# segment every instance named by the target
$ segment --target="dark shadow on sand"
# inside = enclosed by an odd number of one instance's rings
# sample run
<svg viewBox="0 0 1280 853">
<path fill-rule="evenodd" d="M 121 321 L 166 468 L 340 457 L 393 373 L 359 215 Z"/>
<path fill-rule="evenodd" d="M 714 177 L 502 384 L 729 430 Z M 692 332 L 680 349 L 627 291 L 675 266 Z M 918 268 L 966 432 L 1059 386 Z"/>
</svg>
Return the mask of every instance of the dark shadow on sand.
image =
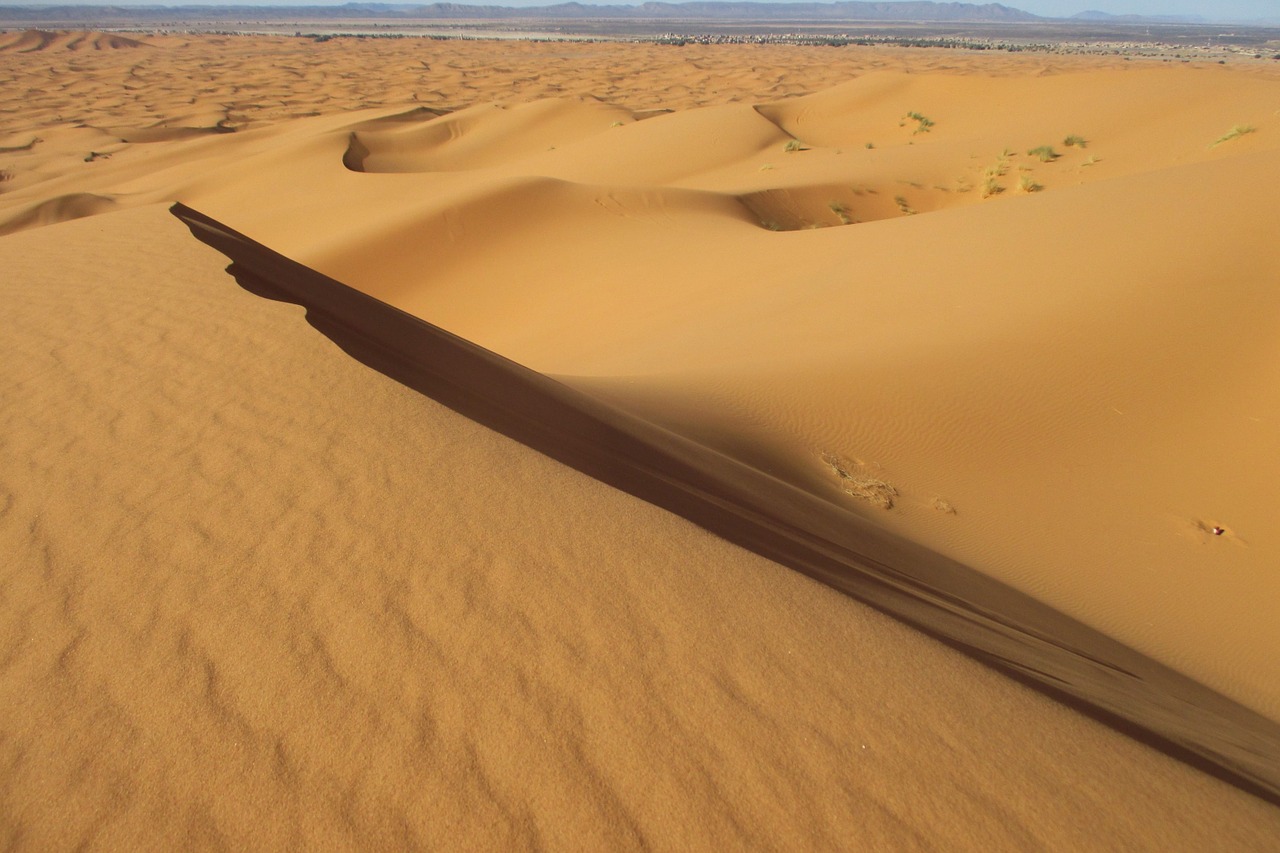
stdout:
<svg viewBox="0 0 1280 853">
<path fill-rule="evenodd" d="M 1280 723 L 1252 711 L 1042 603 L 968 567 L 880 529 L 856 515 L 699 444 L 638 419 L 305 267 L 179 203 L 171 210 L 197 238 L 233 260 L 229 272 L 251 293 L 304 306 L 309 323 L 360 362 L 476 421 L 584 473 L 681 516 L 734 543 L 808 575 L 878 609 L 1130 735 L 1280 806 Z"/>
</svg>

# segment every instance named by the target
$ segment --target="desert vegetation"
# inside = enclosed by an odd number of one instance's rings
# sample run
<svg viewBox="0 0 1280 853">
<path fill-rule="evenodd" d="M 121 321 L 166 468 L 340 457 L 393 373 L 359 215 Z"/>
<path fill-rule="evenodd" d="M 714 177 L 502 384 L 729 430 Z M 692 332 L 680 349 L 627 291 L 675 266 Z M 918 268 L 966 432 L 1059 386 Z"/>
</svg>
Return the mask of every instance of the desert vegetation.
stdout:
<svg viewBox="0 0 1280 853">
<path fill-rule="evenodd" d="M 918 124 L 913 132 L 913 135 L 928 132 L 935 125 L 934 121 L 922 114 L 916 111 L 908 111 L 898 126 L 905 126 L 908 121 L 914 121 Z"/>
<path fill-rule="evenodd" d="M 1215 147 L 1226 142 L 1232 141 L 1257 131 L 1256 127 L 1249 125 L 1238 124 L 1225 134 L 1213 142 L 1210 147 Z"/>
</svg>

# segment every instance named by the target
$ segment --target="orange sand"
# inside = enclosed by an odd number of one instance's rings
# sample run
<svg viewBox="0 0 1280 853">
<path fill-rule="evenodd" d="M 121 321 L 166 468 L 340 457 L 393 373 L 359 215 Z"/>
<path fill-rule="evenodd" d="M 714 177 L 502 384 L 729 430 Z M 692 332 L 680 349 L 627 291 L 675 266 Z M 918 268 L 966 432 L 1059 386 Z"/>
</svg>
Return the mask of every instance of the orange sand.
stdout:
<svg viewBox="0 0 1280 853">
<path fill-rule="evenodd" d="M 298 310 L 246 296 L 155 202 L 181 200 L 324 272 L 501 353 L 764 470 L 1020 588 L 1273 718 L 1280 717 L 1276 621 L 1277 313 L 1280 80 L 1260 71 L 921 51 L 337 41 L 160 37 L 87 53 L 56 37 L 31 54 L 8 49 L 0 170 L 0 256 L 9 319 L 0 535 L 17 561 L 3 572 L 0 822 L 26 847 L 353 844 L 624 846 L 788 845 L 1265 847 L 1280 831 L 1280 812 L 1085 720 L 833 593 L 503 440 L 353 363 L 303 324 Z M 844 492 L 832 463 L 897 490 L 889 511 Z M 1026 152 L 1044 144 L 1062 156 L 1047 163 Z M 1256 130 L 1215 145 L 1236 124 Z"/>
</svg>

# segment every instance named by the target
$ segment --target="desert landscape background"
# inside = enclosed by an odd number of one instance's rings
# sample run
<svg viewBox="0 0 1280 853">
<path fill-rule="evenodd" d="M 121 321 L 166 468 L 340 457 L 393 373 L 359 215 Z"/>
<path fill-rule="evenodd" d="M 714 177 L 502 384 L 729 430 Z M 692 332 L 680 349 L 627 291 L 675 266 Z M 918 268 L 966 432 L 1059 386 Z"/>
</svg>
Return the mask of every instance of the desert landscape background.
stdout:
<svg viewBox="0 0 1280 853">
<path fill-rule="evenodd" d="M 301 310 L 248 295 L 166 209 L 180 200 L 319 272 L 1031 595 L 1274 721 L 1280 713 L 1276 648 L 1277 319 L 1280 74 L 1271 68 L 881 48 L 379 40 L 1 33 L 0 244 L 8 318 L 1 533 L 14 560 L 3 576 L 3 822 L 11 846 L 517 845 L 586 847 L 719 845 L 1070 846 L 1267 849 L 1280 834 L 1277 808 L 1105 728 L 832 591 L 521 447 L 362 367 L 305 324 Z"/>
</svg>

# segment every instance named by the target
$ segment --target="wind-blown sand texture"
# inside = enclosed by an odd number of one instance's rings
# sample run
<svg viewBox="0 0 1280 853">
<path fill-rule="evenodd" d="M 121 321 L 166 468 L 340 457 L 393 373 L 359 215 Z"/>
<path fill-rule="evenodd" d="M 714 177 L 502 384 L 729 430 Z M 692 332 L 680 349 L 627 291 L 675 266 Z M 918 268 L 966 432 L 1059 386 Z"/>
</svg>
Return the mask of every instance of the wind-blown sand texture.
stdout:
<svg viewBox="0 0 1280 853">
<path fill-rule="evenodd" d="M 0 194 L 7 320 L 3 536 L 18 559 L 5 575 L 4 821 L 12 839 L 32 846 L 210 843 L 507 843 L 583 846 L 722 844 L 1076 845 L 1264 848 L 1280 829 L 1277 810 L 1110 732 L 829 591 L 498 437 L 356 364 L 303 324 L 299 310 L 247 296 L 156 202 L 179 200 L 328 275 L 919 545 L 1008 583 L 1274 720 L 1280 712 L 1276 661 L 1277 302 L 1278 81 L 1261 72 L 916 51 L 157 38 L 85 53 L 86 38 L 9 36 Z"/>
</svg>

